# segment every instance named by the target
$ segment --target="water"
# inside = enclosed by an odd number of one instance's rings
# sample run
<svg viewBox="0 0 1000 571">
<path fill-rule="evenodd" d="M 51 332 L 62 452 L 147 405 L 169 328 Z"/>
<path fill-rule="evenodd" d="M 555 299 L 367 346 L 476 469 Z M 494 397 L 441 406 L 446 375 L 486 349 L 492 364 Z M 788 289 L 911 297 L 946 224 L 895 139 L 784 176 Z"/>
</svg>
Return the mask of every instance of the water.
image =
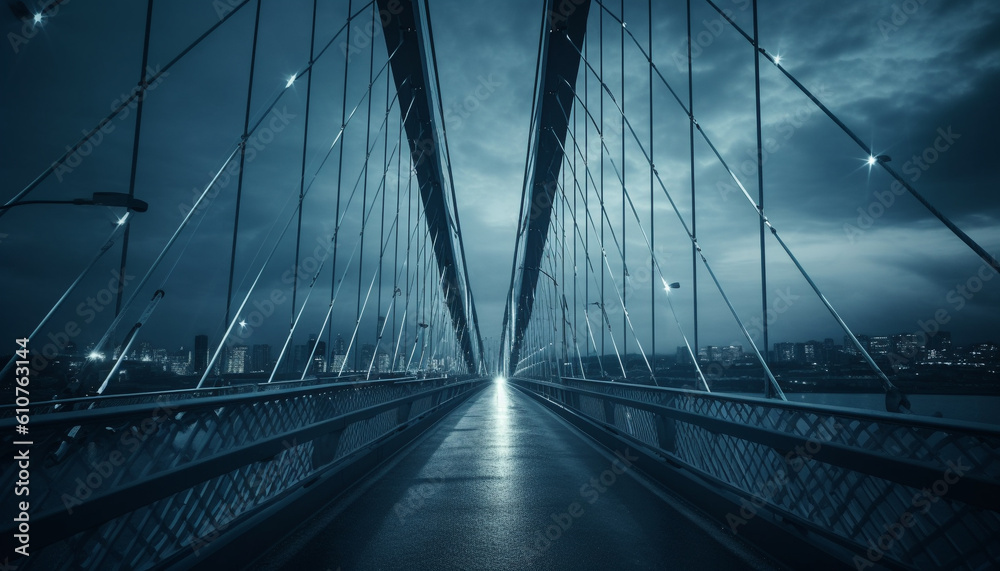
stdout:
<svg viewBox="0 0 1000 571">
<path fill-rule="evenodd" d="M 1000 396 L 960 395 L 930 395 L 918 394 L 908 396 L 915 414 L 927 416 L 940 416 L 944 418 L 991 424 L 1000 426 Z M 834 393 L 786 393 L 787 398 L 791 401 L 880 411 L 884 411 L 884 394 Z"/>
</svg>

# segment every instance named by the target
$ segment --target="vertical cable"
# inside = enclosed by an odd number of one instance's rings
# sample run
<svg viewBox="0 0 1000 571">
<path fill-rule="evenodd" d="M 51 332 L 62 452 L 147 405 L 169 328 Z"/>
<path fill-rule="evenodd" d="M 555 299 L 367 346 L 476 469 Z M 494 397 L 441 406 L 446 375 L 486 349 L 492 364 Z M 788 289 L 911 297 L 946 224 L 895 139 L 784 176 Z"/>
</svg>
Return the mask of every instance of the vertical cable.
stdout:
<svg viewBox="0 0 1000 571">
<path fill-rule="evenodd" d="M 604 237 L 604 230 L 606 214 L 604 204 L 604 158 L 603 153 L 600 156 L 601 161 L 600 170 L 600 179 L 599 198 L 601 206 L 601 216 L 600 239 L 602 244 L 605 242 Z M 600 83 L 604 83 L 604 72 L 603 23 L 604 16 L 603 11 L 600 11 L 599 24 L 599 31 Z M 606 319 L 606 312 L 604 311 L 605 293 L 605 273 L 602 269 L 600 284 L 600 306 L 602 313 Z M 604 127 L 604 90 L 599 88 L 600 100 L 600 122 L 602 131 Z M 605 351 L 605 328 L 601 328 L 601 352 L 603 357 Z"/>
<path fill-rule="evenodd" d="M 589 329 L 589 316 L 588 318 L 589 296 L 589 233 L 590 227 L 584 223 L 584 255 L 587 262 L 584 266 L 584 312 L 585 316 L 588 320 L 588 331 Z M 585 166 L 589 161 L 589 124 L 584 119 L 584 147 L 586 150 Z M 589 181 L 588 177 L 584 177 L 584 196 L 583 205 L 585 212 L 589 213 Z M 589 74 L 584 72 L 584 106 L 586 107 L 589 103 Z M 585 39 L 584 47 L 585 59 L 587 59 L 591 34 L 588 33 Z M 587 354 L 589 363 L 591 344 L 587 344 Z M 596 353 L 596 341 L 593 344 Z M 592 343 L 594 341 L 592 333 L 591 334 Z M 579 107 L 577 102 L 574 107 Z M 598 361 L 601 362 L 599 356 Z"/>
<path fill-rule="evenodd" d="M 381 341 L 384 328 L 384 320 L 382 324 L 378 322 L 385 319 L 381 314 L 382 308 L 382 296 L 383 256 L 381 252 L 384 252 L 384 232 L 386 192 L 386 178 L 383 174 L 382 180 L 382 184 L 380 234 L 380 254 L 379 259 L 378 282 L 376 321 L 376 339 L 375 360 L 381 348 Z M 388 159 L 388 137 L 389 132 L 387 126 L 386 135 L 384 139 L 383 162 L 383 173 L 387 173 L 389 168 Z M 386 82 L 386 117 L 390 111 L 390 83 L 387 75 Z"/>
<path fill-rule="evenodd" d="M 137 99 L 136 116 L 131 160 L 129 189 L 128 193 L 130 198 L 134 198 L 141 127 L 145 95 L 145 91 L 147 87 L 147 70 L 153 6 L 153 0 L 148 0 L 145 27 L 139 82 L 142 94 Z M 124 230 L 119 275 L 123 278 L 126 274 L 126 267 L 131 224 L 130 220 L 126 220 L 126 226 Z M 115 317 L 121 313 L 122 298 L 125 291 L 123 282 L 117 289 Z"/>
<path fill-rule="evenodd" d="M 253 87 L 261 8 L 261 0 L 258 0 L 255 15 L 246 103 L 245 109 L 244 128 L 242 138 L 243 143 L 240 152 L 240 162 L 236 195 L 232 246 L 226 302 L 226 313 L 224 326 L 228 326 L 231 318 L 231 311 L 232 295 L 240 216 L 245 164 L 245 153 L 249 127 Z"/>
<path fill-rule="evenodd" d="M 760 73 L 760 61 L 757 49 L 759 45 L 758 10 L 757 0 L 753 0 L 752 8 L 753 14 L 754 73 L 755 77 L 757 157 L 758 191 L 758 202 L 757 207 L 760 213 L 764 213 L 763 159 L 762 138 L 761 96 Z M 766 259 L 765 222 L 763 216 L 759 219 L 759 233 L 761 276 L 761 296 L 762 336 L 763 358 L 765 363 L 769 363 L 769 349 L 767 315 Z M 764 391 L 764 397 L 772 396 L 771 384 L 765 378 Z"/>
<path fill-rule="evenodd" d="M 691 22 L 692 18 L 691 9 L 691 0 L 687 0 L 688 78 L 688 110 L 692 119 L 689 123 L 690 166 L 691 182 L 691 205 L 692 271 L 693 309 L 694 332 L 693 337 L 695 359 L 699 354 L 700 350 L 699 339 L 698 297 L 698 266 L 697 261 L 698 255 L 696 213 L 695 157 L 694 140 L 694 134 L 693 79 L 693 71 Z"/>
<path fill-rule="evenodd" d="M 621 76 L 621 101 L 620 106 L 622 110 L 621 127 L 621 142 L 622 146 L 621 153 L 622 160 L 621 173 L 622 197 L 622 270 L 623 282 L 622 286 L 623 314 L 623 346 L 622 351 L 626 364 L 628 360 L 627 353 L 628 339 L 627 335 L 628 327 L 627 296 L 629 277 L 626 261 L 627 244 L 625 239 L 626 233 L 626 205 L 625 194 L 626 190 L 625 181 L 627 166 L 625 162 L 626 145 L 625 130 L 625 71 L 624 67 L 625 59 L 625 33 L 624 0 L 620 0 L 620 18 L 622 22 L 620 29 L 620 54 Z"/>
<path fill-rule="evenodd" d="M 345 65 L 342 95 L 341 124 L 341 134 L 345 137 L 348 76 L 351 49 L 345 50 L 344 65 Z M 333 234 L 333 249 L 330 304 L 333 304 L 336 288 L 339 226 L 339 222 Z M 336 221 L 340 220 L 343 161 L 345 144 L 342 142 L 339 150 L 336 209 L 334 219 Z M 352 11 L 352 0 L 348 0 L 346 45 L 351 47 Z M 327 349 L 332 351 L 333 347 L 332 332 L 332 319 L 328 325 L 327 336 Z M 345 363 L 348 356 L 344 355 Z"/>
<path fill-rule="evenodd" d="M 367 202 L 369 155 L 370 146 L 372 97 L 369 95 L 367 103 L 367 113 L 365 157 L 362 194 L 361 211 L 363 216 Z M 361 307 L 363 271 L 365 225 L 362 224 L 360 240 L 360 246 L 357 303 L 356 317 L 360 322 L 361 316 Z M 371 44 L 368 85 L 370 91 L 374 74 L 374 46 Z M 355 372 L 360 371 L 360 346 L 355 351 Z M 377 9 L 373 3 L 373 19 L 378 18 Z"/>
<path fill-rule="evenodd" d="M 648 0 L 647 5 L 648 27 L 648 53 L 650 60 L 648 68 L 649 94 L 649 153 L 652 160 L 654 148 L 653 123 L 654 116 L 653 99 L 653 70 L 652 66 L 653 56 L 653 46 L 652 37 L 653 23 L 652 0 Z M 651 278 L 650 282 L 651 306 L 651 359 L 655 375 L 656 367 L 656 291 L 657 285 L 655 280 Z M 654 189 L 654 163 L 651 159 L 650 164 L 650 243 L 655 246 Z M 656 267 L 655 255 L 651 254 L 650 266 L 651 276 L 655 275 Z"/>
<path fill-rule="evenodd" d="M 305 174 L 308 146 L 308 136 L 314 57 L 317 6 L 318 0 L 314 0 L 311 21 L 311 31 L 309 63 L 307 82 L 305 110 L 305 120 L 303 136 L 300 188 L 298 203 L 296 240 L 293 273 L 290 325 L 290 332 L 294 329 L 296 318 L 296 306 L 303 212 L 303 204 L 305 192 Z M 293 359 L 286 362 L 286 370 L 294 372 L 299 364 L 295 362 L 293 349 Z M 289 346 L 294 347 L 294 340 L 290 337 Z"/>
<path fill-rule="evenodd" d="M 574 344 L 577 348 L 578 358 L 579 356 L 579 351 L 577 335 L 578 325 L 578 232 L 573 232 L 573 303 L 572 307 Z M 571 110 L 573 123 L 572 128 L 574 141 L 576 140 L 577 130 L 577 107 L 575 104 Z M 577 162 L 577 154 L 573 153 L 573 180 L 574 190 L 577 186 L 576 174 Z M 577 192 L 573 191 L 573 213 L 574 225 L 576 225 L 577 209 Z M 581 366 L 580 375 L 585 376 L 581 360 Z M 565 201 L 565 191 L 563 195 Z"/>
<path fill-rule="evenodd" d="M 395 208 L 397 219 L 400 213 L 401 183 L 401 163 L 403 154 L 403 123 L 400 117 L 397 147 L 401 150 L 397 156 L 397 177 L 396 200 Z M 393 264 L 395 269 L 394 274 L 393 292 L 400 290 L 399 285 L 399 242 L 401 232 L 397 230 L 395 237 L 394 254 L 394 260 Z M 392 319 L 392 331 L 396 332 L 396 314 L 394 313 Z M 394 358 L 390 366 L 391 371 L 396 371 L 396 362 Z M 408 225 L 407 232 L 407 237 L 409 237 L 409 216 L 406 221 Z M 405 309 L 403 317 L 405 320 Z M 389 80 L 387 79 L 387 85 Z"/>
<path fill-rule="evenodd" d="M 566 225 L 565 221 L 566 201 L 562 201 L 561 228 L 562 239 L 561 244 L 561 270 L 562 298 L 565 299 L 566 269 Z M 567 318 L 566 313 L 565 304 L 561 304 L 562 324 L 562 339 L 563 347 L 562 362 L 560 366 L 568 361 L 568 347 L 566 331 Z M 565 188 L 566 174 L 563 168 L 563 188 Z"/>
</svg>

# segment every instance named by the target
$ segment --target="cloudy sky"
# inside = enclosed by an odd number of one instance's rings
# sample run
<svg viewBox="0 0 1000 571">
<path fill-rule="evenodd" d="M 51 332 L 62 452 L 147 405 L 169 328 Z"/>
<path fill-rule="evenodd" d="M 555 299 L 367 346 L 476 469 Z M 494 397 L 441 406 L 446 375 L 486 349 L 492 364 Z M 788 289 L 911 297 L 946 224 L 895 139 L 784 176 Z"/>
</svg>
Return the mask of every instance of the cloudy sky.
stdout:
<svg viewBox="0 0 1000 571">
<path fill-rule="evenodd" d="M 761 44 L 878 152 L 939 209 L 995 256 L 1000 250 L 1000 199 L 994 162 L 1000 88 L 1000 8 L 988 0 L 819 3 L 761 0 Z M 865 165 L 862 151 L 769 63 L 761 63 L 767 214 L 792 250 L 857 334 L 912 333 L 936 317 L 959 344 L 1000 338 L 1000 278 L 910 196 L 892 196 L 888 175 Z M 484 337 L 498 339 L 512 259 L 532 101 L 540 12 L 537 1 L 431 0 L 443 104 L 469 268 Z M 96 4 L 70 0 L 35 28 L 4 8 L 0 18 L 6 40 L 0 51 L 0 181 L 3 200 L 13 197 L 107 114 L 137 82 L 146 3 L 121 1 Z M 145 98 L 135 193 L 151 207 L 132 221 L 128 273 L 136 285 L 182 219 L 181 210 L 222 166 L 242 134 L 254 14 L 252 1 L 171 69 Z M 301 176 L 306 91 L 305 78 L 284 86 L 308 62 L 311 2 L 264 2 L 251 114 L 257 120 L 273 98 L 287 90 L 263 124 L 274 131 L 246 168 L 236 266 L 236 297 L 242 300 L 293 208 Z M 105 207 L 22 206 L 0 218 L 0 262 L 4 303 L 0 331 L 8 341 L 29 333 L 106 240 L 122 211 Z M 167 292 L 142 337 L 159 347 L 189 346 L 195 334 L 222 335 L 235 202 L 235 179 L 213 194 L 210 206 L 196 216 L 137 299 L 131 321 L 158 287 Z M 337 152 L 322 162 L 340 127 L 345 52 L 338 39 L 314 67 L 305 181 L 315 180 L 304 203 L 302 258 L 332 236 L 338 177 L 345 198 L 362 172 L 370 49 L 376 74 L 386 59 L 385 41 L 379 33 L 351 49 L 346 110 L 363 101 L 344 134 L 344 172 L 338 173 Z M 758 179 L 748 159 L 755 156 L 753 51 L 707 4 L 693 2 L 695 116 L 754 197 Z M 757 219 L 753 207 L 738 192 L 706 144 L 695 141 L 699 241 L 708 260 L 745 321 L 761 315 Z M 673 300 L 687 334 L 693 328 L 691 247 L 658 183 L 655 187 L 651 229 L 649 164 L 626 130 L 625 182 L 668 280 L 682 283 Z M 29 196 L 35 200 L 58 200 L 128 190 L 135 112 L 117 117 L 74 168 L 54 174 Z M 769 237 L 767 253 L 772 342 L 843 336 L 775 241 Z M 662 82 L 653 79 L 653 157 L 664 185 L 687 220 L 691 212 L 687 119 Z M 623 73 L 625 111 L 647 150 L 650 120 L 648 66 L 628 37 L 621 69 L 620 25 L 604 16 L 605 82 L 620 98 Z M 154 73 L 215 22 L 225 1 L 189 0 L 155 3 L 148 66 Z M 391 234 L 397 186 L 406 206 L 406 164 L 397 185 L 394 149 L 399 141 L 399 110 L 393 106 L 386 124 L 386 74 L 373 83 L 368 205 L 385 175 L 387 236 Z M 653 8 L 653 58 L 670 86 L 687 98 L 684 3 L 656 1 Z M 117 243 L 70 297 L 42 337 L 74 322 L 82 331 L 76 341 L 94 341 L 110 325 L 110 308 L 92 314 L 77 309 L 106 287 L 121 258 Z M 648 350 L 653 311 L 648 249 L 629 211 L 623 236 L 630 277 L 622 287 L 639 338 Z M 745 343 L 702 265 L 698 269 L 701 344 Z M 606 95 L 602 130 L 613 157 L 603 159 L 609 224 L 622 239 L 622 192 L 611 162 L 621 170 L 622 119 Z M 594 277 L 585 300 L 582 248 L 578 243 L 576 295 L 572 287 L 572 218 L 566 213 L 566 279 L 560 261 L 551 266 L 576 313 L 580 344 L 584 343 L 583 306 L 599 300 Z M 293 266 L 294 221 L 250 299 L 251 303 L 285 290 L 280 277 Z M 357 257 L 346 270 L 334 327 L 349 337 L 354 325 L 358 276 Z M 575 134 L 595 180 L 600 181 L 601 150 L 596 130 L 578 105 Z M 344 24 L 347 2 L 320 2 L 316 44 L 323 47 Z M 300 329 L 318 331 L 329 301 L 332 278 L 324 268 Z M 287 330 L 292 304 L 284 302 L 247 342 L 281 343 Z M 661 296 L 655 299 L 657 350 L 672 352 L 681 342 Z M 646 2 L 628 2 L 624 19 L 644 48 L 648 43 Z M 341 269 L 356 242 L 361 188 L 341 232 Z M 604 296 L 618 341 L 636 349 L 631 332 L 626 335 L 609 275 Z M 377 234 L 366 233 L 362 294 L 378 265 Z M 599 122 L 600 88 L 593 74 L 577 89 Z M 738 24 L 750 31 L 751 14 L 747 0 L 720 0 Z M 599 12 L 596 3 L 590 17 L 588 60 L 599 67 Z M 622 284 L 621 257 L 608 232 L 606 250 L 615 281 Z M 398 279 L 383 271 L 383 314 Z M 592 264 L 601 270 L 600 249 L 591 242 Z M 579 155 L 575 167 L 580 185 L 587 175 Z M 566 194 L 584 198 L 568 177 Z M 375 312 L 367 310 L 369 335 L 373 337 Z"/>
</svg>

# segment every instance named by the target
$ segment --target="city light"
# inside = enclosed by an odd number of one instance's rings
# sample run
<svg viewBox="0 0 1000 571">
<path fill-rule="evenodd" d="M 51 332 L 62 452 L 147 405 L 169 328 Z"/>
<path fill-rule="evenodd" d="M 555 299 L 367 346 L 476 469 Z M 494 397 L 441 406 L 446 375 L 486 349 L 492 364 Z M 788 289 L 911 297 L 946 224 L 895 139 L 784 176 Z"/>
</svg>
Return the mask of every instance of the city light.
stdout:
<svg viewBox="0 0 1000 571">
<path fill-rule="evenodd" d="M 88 359 L 94 361 L 103 360 L 105 356 L 101 353 L 94 351 L 95 352 L 91 352 L 88 356 Z"/>
</svg>

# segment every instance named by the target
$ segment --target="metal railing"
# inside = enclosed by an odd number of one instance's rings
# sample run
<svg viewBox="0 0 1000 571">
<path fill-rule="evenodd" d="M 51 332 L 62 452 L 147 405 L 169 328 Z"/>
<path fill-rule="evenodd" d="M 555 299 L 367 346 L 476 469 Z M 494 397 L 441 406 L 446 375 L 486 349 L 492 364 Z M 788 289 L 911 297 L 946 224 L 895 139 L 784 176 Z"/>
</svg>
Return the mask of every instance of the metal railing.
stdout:
<svg viewBox="0 0 1000 571">
<path fill-rule="evenodd" d="M 31 406 L 32 415 L 36 415 L 83 410 L 154 403 L 167 398 L 172 402 L 196 398 L 217 397 L 311 386 L 335 383 L 357 383 L 363 381 L 361 376 L 345 376 L 335 378 L 313 377 L 302 380 L 297 379 L 281 381 L 233 384 L 224 386 L 130 393 L 95 395 L 33 402 Z M 0 419 L 14 416 L 17 407 L 14 403 L 0 404 Z M 402 377 L 391 380 L 401 381 L 414 379 L 414 377 Z"/>
<path fill-rule="evenodd" d="M 118 396 L 100 400 L 101 406 L 75 405 L 57 413 L 32 415 L 30 422 L 30 498 L 5 498 L 5 513 L 14 513 L 15 500 L 30 500 L 30 557 L 13 562 L 21 569 L 148 568 L 195 554 L 239 522 L 279 503 L 282 498 L 375 443 L 413 423 L 436 408 L 477 388 L 484 381 L 453 378 L 394 380 L 284 388 L 276 387 L 220 396 L 193 396 L 187 391 L 142 395 L 143 403 L 107 407 Z M 17 462 L 5 462 L 2 469 L 4 481 L 16 481 L 18 474 Z M 0 419 L 0 434 L 14 435 L 14 418 Z M 17 532 L 8 519 L 0 533 L 10 539 Z M 14 439 L 4 436 L 9 450 Z"/>
<path fill-rule="evenodd" d="M 513 384 L 549 400 L 639 446 L 731 497 L 738 505 L 725 519 L 734 534 L 760 517 L 787 524 L 811 542 L 833 547 L 852 566 L 862 569 L 870 567 L 973 569 L 996 568 L 1000 557 L 1000 429 L 987 425 L 929 418 L 629 384 L 566 378 L 556 382 L 514 378 Z"/>
</svg>

